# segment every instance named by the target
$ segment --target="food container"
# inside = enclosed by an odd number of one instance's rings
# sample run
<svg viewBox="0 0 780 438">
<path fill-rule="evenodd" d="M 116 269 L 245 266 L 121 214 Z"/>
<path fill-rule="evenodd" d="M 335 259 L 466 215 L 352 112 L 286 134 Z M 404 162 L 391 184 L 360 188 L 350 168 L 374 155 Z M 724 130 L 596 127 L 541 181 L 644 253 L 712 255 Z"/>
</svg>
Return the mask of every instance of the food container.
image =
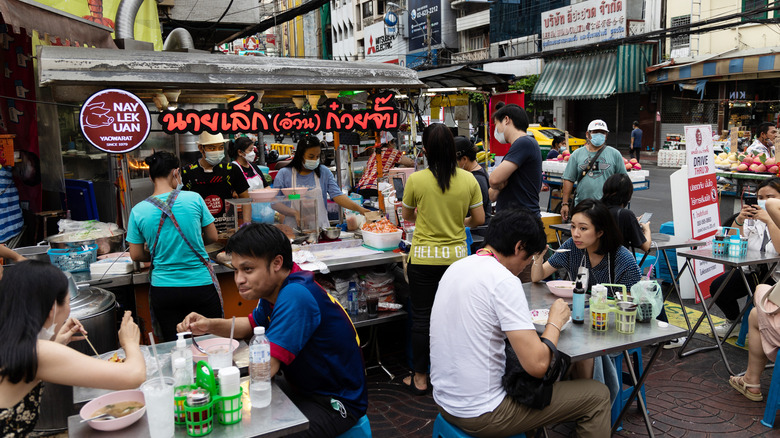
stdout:
<svg viewBox="0 0 780 438">
<path fill-rule="evenodd" d="M 107 405 L 130 401 L 145 403 L 144 394 L 139 390 L 126 390 L 113 392 L 94 399 L 82 407 L 79 413 L 82 419 L 92 418 L 94 413 Z M 88 422 L 89 426 L 96 430 L 105 431 L 116 431 L 128 427 L 140 419 L 146 411 L 146 405 L 127 415 L 117 418 L 109 420 L 97 420 Z"/>
<path fill-rule="evenodd" d="M 330 227 L 326 228 L 323 228 L 321 231 L 322 236 L 327 239 L 332 240 L 338 239 L 340 237 L 341 229 L 338 227 Z"/>
<path fill-rule="evenodd" d="M 403 231 L 401 230 L 389 233 L 376 233 L 364 230 L 362 230 L 363 241 L 365 245 L 373 249 L 385 251 L 397 249 L 402 237 Z"/>
<path fill-rule="evenodd" d="M 546 284 L 551 293 L 556 296 L 563 298 L 572 298 L 573 294 L 573 290 L 575 286 L 575 282 L 570 281 L 566 280 L 556 280 L 554 281 L 548 281 Z"/>
<path fill-rule="evenodd" d="M 53 248 L 48 251 L 48 255 L 52 264 L 66 272 L 81 272 L 90 270 L 90 265 L 96 261 L 98 248 L 96 243 L 91 245 L 86 245 L 81 248 L 76 249 L 72 248 L 59 249 Z"/>
<path fill-rule="evenodd" d="M 266 202 L 274 199 L 279 193 L 279 189 L 271 188 L 265 188 L 261 189 L 254 189 L 249 191 L 249 197 L 254 201 Z"/>
<path fill-rule="evenodd" d="M 37 246 L 32 246 L 16 248 L 15 247 L 14 251 L 28 259 L 32 260 L 36 260 L 46 262 L 51 262 L 47 253 L 51 247 L 48 245 L 43 245 L 41 241 L 41 244 Z M 5 260 L 5 263 L 11 264 L 15 263 L 11 260 Z"/>
<path fill-rule="evenodd" d="M 46 239 L 51 247 L 57 249 L 79 248 L 85 245 L 97 244 L 98 249 L 96 254 L 101 255 L 110 253 L 123 251 L 124 239 L 127 231 L 119 229 L 114 232 L 115 234 L 109 237 L 104 237 L 93 239 L 83 239 L 77 240 L 73 238 L 73 233 L 63 233 L 50 236 Z"/>
<path fill-rule="evenodd" d="M 546 328 L 547 323 L 549 315 L 549 309 L 535 309 L 530 311 L 533 323 L 537 332 L 541 334 Z M 561 327 L 560 326 L 561 331 L 565 331 L 572 321 L 571 316 L 566 323 Z"/>
</svg>

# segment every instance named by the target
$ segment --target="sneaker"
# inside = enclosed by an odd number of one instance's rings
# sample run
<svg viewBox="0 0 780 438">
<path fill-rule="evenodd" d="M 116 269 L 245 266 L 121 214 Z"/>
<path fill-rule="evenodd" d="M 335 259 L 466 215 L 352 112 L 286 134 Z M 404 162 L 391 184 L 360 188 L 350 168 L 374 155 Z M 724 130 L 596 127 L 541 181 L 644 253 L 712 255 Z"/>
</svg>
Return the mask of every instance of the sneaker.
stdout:
<svg viewBox="0 0 780 438">
<path fill-rule="evenodd" d="M 714 333 L 718 335 L 722 339 L 724 338 L 732 323 L 730 321 L 726 321 L 720 325 L 716 326 L 715 327 Z M 741 323 L 738 323 L 730 333 L 729 338 L 733 337 L 737 337 L 740 333 Z"/>
<path fill-rule="evenodd" d="M 663 348 L 666 349 L 673 349 L 680 348 L 683 344 L 686 341 L 687 337 L 680 337 L 682 338 L 677 338 L 670 341 L 664 344 Z"/>
</svg>

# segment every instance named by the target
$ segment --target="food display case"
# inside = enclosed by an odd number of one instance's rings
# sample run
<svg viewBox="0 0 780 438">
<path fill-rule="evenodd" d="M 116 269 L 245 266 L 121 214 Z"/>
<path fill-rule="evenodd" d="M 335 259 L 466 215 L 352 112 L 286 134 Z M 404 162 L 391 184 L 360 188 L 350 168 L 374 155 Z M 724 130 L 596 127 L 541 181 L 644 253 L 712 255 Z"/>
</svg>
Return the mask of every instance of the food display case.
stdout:
<svg viewBox="0 0 780 438">
<path fill-rule="evenodd" d="M 305 193 L 294 193 L 286 194 L 277 189 L 264 189 L 264 193 L 279 193 L 258 197 L 226 200 L 235 210 L 235 229 L 237 230 L 246 223 L 265 223 L 272 224 L 282 230 L 286 236 L 296 243 L 317 243 L 319 236 L 317 199 Z"/>
</svg>

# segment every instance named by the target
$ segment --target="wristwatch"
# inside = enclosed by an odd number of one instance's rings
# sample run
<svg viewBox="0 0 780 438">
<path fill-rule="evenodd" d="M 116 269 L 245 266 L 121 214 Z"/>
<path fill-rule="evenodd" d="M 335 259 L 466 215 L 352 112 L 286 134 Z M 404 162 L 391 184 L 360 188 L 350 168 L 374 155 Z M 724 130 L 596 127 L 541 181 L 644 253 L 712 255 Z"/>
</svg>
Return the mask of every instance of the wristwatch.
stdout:
<svg viewBox="0 0 780 438">
<path fill-rule="evenodd" d="M 560 204 L 563 206 L 567 206 L 570 204 L 567 202 L 563 203 Z"/>
</svg>

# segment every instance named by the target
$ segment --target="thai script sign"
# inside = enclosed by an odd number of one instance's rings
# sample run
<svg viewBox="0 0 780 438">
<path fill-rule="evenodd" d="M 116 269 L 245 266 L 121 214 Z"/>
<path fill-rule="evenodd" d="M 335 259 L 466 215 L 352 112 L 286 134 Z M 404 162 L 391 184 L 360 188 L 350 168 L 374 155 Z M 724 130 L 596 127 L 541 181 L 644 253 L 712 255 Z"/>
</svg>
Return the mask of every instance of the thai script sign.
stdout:
<svg viewBox="0 0 780 438">
<path fill-rule="evenodd" d="M 579 46 L 626 37 L 626 6 L 622 0 L 590 0 L 584 2 L 542 13 L 541 22 L 542 50 L 551 50 Z"/>
<path fill-rule="evenodd" d="M 151 120 L 149 112 L 145 104 L 135 95 L 127 91 L 116 89 L 107 89 L 98 92 L 89 97 L 82 107 L 79 116 L 79 124 L 85 138 L 95 147 L 105 152 L 119 154 L 129 152 L 139 147 L 146 139 L 150 132 Z"/>
<path fill-rule="evenodd" d="M 372 102 L 370 108 L 363 110 L 346 110 L 338 99 L 327 99 L 320 111 L 306 111 L 299 109 L 282 109 L 272 112 L 266 112 L 252 107 L 258 96 L 254 93 L 249 93 L 244 97 L 230 103 L 226 109 L 213 109 L 205 110 L 183 109 L 167 110 L 160 113 L 158 120 L 165 133 L 186 133 L 199 134 L 203 132 L 230 134 L 257 132 L 277 134 L 295 132 L 317 133 L 323 131 L 330 132 L 395 130 L 400 126 L 399 113 L 394 96 L 390 91 L 369 96 L 368 101 Z"/>
</svg>

